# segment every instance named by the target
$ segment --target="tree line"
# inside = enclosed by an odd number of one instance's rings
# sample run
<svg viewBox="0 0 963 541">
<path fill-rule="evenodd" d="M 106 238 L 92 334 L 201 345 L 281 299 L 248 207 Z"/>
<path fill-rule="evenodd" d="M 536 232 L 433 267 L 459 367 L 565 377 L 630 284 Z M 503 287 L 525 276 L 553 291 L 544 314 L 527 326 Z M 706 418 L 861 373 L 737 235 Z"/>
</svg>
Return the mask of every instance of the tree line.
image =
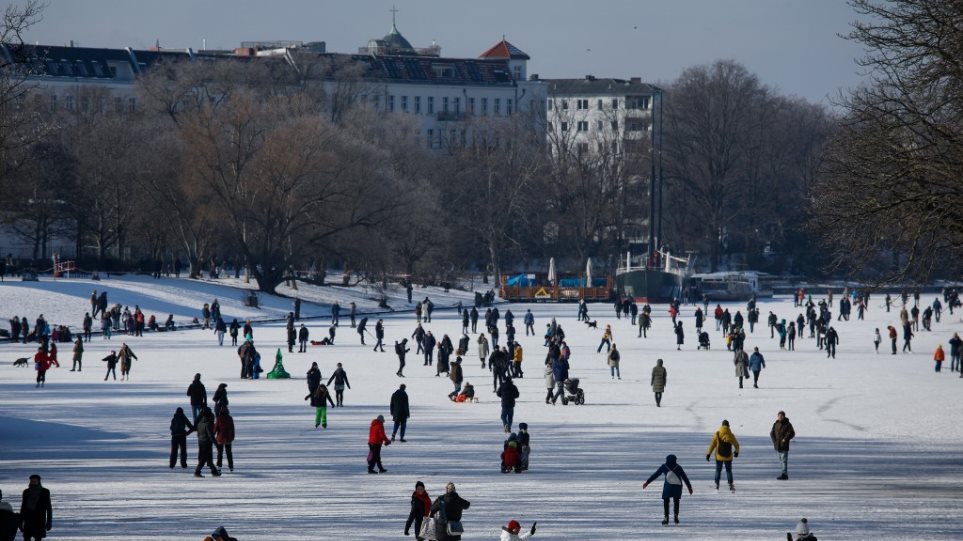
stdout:
<svg viewBox="0 0 963 541">
<path fill-rule="evenodd" d="M 890 52 L 916 43 L 898 30 L 930 38 L 958 13 L 951 7 L 932 8 L 923 0 L 886 3 L 908 12 L 890 12 L 868 1 L 854 1 L 854 8 L 893 20 L 891 31 L 856 24 L 851 37 L 879 47 L 863 62 L 885 74 L 844 96 L 836 110 L 780 93 L 733 60 L 691 67 L 665 87 L 661 153 L 648 152 L 649 144 L 621 145 L 602 134 L 589 150 L 544 128 L 545 111 L 520 111 L 508 117 L 475 117 L 452 124 L 470 137 L 447 139 L 441 150 L 428 148 L 411 117 L 372 106 L 372 89 L 354 67 L 326 57 L 299 57 L 295 63 L 224 60 L 158 64 L 136 82 L 137 109 L 93 105 L 113 102 L 105 90 L 79 88 L 73 102 L 91 105 L 53 111 L 29 96 L 41 92 L 21 65 L 3 66 L 0 76 L 0 174 L 3 221 L 34 246 L 34 259 L 48 258 L 50 239 L 70 238 L 84 267 L 153 269 L 178 258 L 193 276 L 216 260 L 241 264 L 263 291 L 272 291 L 288 277 L 309 272 L 322 281 L 325 268 L 340 267 L 373 277 L 406 274 L 427 281 L 446 280 L 463 271 L 482 271 L 486 277 L 542 268 L 554 256 L 562 269 L 577 272 L 591 256 L 600 272 L 612 272 L 621 252 L 647 228 L 652 170 L 663 176 L 665 186 L 656 199 L 663 216 L 662 245 L 676 254 L 694 252 L 703 269 L 748 268 L 798 274 L 880 275 L 879 259 L 898 278 L 930 276 L 937 268 L 925 254 L 960 250 L 958 131 L 958 64 L 950 61 L 956 43 L 944 36 L 925 57 L 897 64 Z M 4 41 L 16 41 L 19 29 L 38 15 L 27 8 L 8 7 Z M 933 73 L 935 60 L 941 58 L 947 72 Z"/>
</svg>

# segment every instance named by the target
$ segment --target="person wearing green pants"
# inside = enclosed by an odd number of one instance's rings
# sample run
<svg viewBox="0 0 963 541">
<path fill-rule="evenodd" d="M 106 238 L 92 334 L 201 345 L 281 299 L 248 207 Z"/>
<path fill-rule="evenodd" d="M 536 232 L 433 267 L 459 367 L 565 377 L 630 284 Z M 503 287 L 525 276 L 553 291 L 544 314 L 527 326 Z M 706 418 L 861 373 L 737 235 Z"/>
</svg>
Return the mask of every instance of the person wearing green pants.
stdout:
<svg viewBox="0 0 963 541">
<path fill-rule="evenodd" d="M 335 405 L 325 384 L 319 384 L 316 390 L 311 396 L 310 405 L 316 409 L 315 420 L 315 429 L 319 426 L 327 428 L 327 405 L 329 402 L 332 407 Z"/>
</svg>

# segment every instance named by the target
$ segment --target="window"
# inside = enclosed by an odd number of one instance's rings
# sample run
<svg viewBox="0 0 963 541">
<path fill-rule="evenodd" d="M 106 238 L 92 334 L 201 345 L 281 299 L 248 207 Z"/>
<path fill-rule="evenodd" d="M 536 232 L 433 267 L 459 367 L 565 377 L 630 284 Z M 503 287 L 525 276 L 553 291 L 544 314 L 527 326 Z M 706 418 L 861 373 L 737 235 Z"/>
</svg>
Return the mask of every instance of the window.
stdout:
<svg viewBox="0 0 963 541">
<path fill-rule="evenodd" d="M 408 112 L 408 97 L 406 96 L 401 96 L 401 110 L 404 112 Z"/>
<path fill-rule="evenodd" d="M 415 98 L 414 96 L 414 113 L 416 114 L 420 114 L 421 112 L 421 98 L 420 96 L 416 96 Z"/>
<path fill-rule="evenodd" d="M 577 110 L 588 110 L 589 106 L 589 100 L 587 99 L 578 99 L 577 102 Z"/>
<path fill-rule="evenodd" d="M 460 133 L 460 143 L 462 147 L 467 146 L 467 134 L 465 129 L 462 129 Z"/>
<path fill-rule="evenodd" d="M 547 124 L 548 131 L 551 132 L 554 130 L 554 126 L 553 122 L 549 121 Z"/>
<path fill-rule="evenodd" d="M 604 122 L 600 120 L 598 121 L 597 122 L 597 128 L 600 132 L 601 131 L 604 129 Z"/>
<path fill-rule="evenodd" d="M 577 151 L 578 155 L 582 155 L 588 152 L 589 148 L 589 144 L 586 142 L 582 142 L 577 144 Z"/>
<path fill-rule="evenodd" d="M 548 111 L 552 111 L 553 109 L 553 102 L 552 100 L 548 100 L 547 105 L 547 109 Z"/>
<path fill-rule="evenodd" d="M 589 128 L 589 124 L 588 121 L 578 121 L 577 124 L 577 131 L 580 132 L 587 132 Z"/>
<path fill-rule="evenodd" d="M 428 129 L 427 132 L 427 144 L 428 148 L 433 148 L 434 138 L 434 130 L 432 129 Z"/>
<path fill-rule="evenodd" d="M 568 130 L 568 122 L 563 121 L 562 123 L 561 121 L 561 132 L 567 132 Z"/>
<path fill-rule="evenodd" d="M 628 121 L 626 124 L 626 130 L 632 132 L 636 132 L 647 131 L 648 127 L 645 121 Z"/>
<path fill-rule="evenodd" d="M 51 94 L 49 100 L 49 108 L 51 112 L 53 112 L 57 111 L 58 104 L 57 103 L 57 95 L 53 94 Z"/>
<path fill-rule="evenodd" d="M 65 106 L 66 110 L 71 111 L 75 110 L 74 109 L 74 97 L 70 95 L 69 95 L 65 97 Z"/>
<path fill-rule="evenodd" d="M 443 97 L 443 102 L 442 100 L 443 105 L 442 110 L 445 113 L 449 112 L 449 98 L 447 97 Z"/>
<path fill-rule="evenodd" d="M 470 113 L 474 113 L 475 107 L 475 98 L 473 97 L 469 97 L 468 99 L 466 111 Z"/>
<path fill-rule="evenodd" d="M 494 99 L 493 108 L 493 112 L 496 116 L 500 114 L 500 106 L 501 102 L 500 98 L 496 98 Z"/>
<path fill-rule="evenodd" d="M 456 114 L 460 113 L 460 98 L 456 97 L 454 97 L 452 105 L 453 105 L 453 109 Z"/>
<path fill-rule="evenodd" d="M 514 79 L 517 81 L 522 79 L 522 75 L 521 66 L 516 65 L 513 68 Z"/>
<path fill-rule="evenodd" d="M 132 97 L 128 99 L 128 111 L 132 113 L 136 111 L 136 98 Z"/>
<path fill-rule="evenodd" d="M 506 102 L 506 111 L 507 115 L 511 115 L 513 111 L 513 100 L 511 99 L 507 99 Z"/>
<path fill-rule="evenodd" d="M 597 150 L 600 155 L 602 153 L 604 149 L 604 145 L 603 144 L 600 140 L 597 144 Z"/>
<path fill-rule="evenodd" d="M 617 132 L 619 130 L 619 126 L 618 121 L 612 121 L 611 124 L 612 130 L 613 132 Z"/>
<path fill-rule="evenodd" d="M 387 98 L 387 110 L 390 112 L 394 112 L 395 102 L 395 96 L 393 95 L 388 95 Z"/>
<path fill-rule="evenodd" d="M 561 101 L 562 109 L 564 110 L 568 110 L 568 102 L 567 100 L 563 100 Z"/>
<path fill-rule="evenodd" d="M 488 113 L 488 98 L 481 98 L 481 114 L 483 115 L 487 115 Z"/>
<path fill-rule="evenodd" d="M 603 101 L 602 99 L 598 99 L 597 106 L 598 110 L 602 110 L 603 108 Z"/>
<path fill-rule="evenodd" d="M 430 116 L 430 114 L 434 114 L 434 97 L 430 96 L 427 99 L 427 112 Z"/>
<path fill-rule="evenodd" d="M 614 109 L 618 109 L 619 105 L 619 101 L 617 98 L 613 98 L 615 99 L 612 99 L 612 108 Z"/>
</svg>

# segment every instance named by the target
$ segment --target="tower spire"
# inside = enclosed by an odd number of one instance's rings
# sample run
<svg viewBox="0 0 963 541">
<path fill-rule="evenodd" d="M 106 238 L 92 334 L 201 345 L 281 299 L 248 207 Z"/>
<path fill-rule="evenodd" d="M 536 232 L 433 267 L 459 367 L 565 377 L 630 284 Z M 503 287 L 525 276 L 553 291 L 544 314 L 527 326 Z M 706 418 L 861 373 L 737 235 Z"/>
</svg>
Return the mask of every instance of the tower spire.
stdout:
<svg viewBox="0 0 963 541">
<path fill-rule="evenodd" d="M 395 5 L 393 5 L 391 10 L 389 10 L 392 14 L 392 31 L 397 32 L 396 23 L 396 15 L 399 10 L 397 9 Z"/>
</svg>

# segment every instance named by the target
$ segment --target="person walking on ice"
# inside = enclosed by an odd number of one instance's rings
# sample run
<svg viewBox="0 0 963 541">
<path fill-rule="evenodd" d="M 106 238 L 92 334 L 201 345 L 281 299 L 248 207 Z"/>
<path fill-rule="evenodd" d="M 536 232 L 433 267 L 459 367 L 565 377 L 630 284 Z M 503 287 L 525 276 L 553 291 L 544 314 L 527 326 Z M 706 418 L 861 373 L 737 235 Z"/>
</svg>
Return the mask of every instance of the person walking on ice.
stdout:
<svg viewBox="0 0 963 541">
<path fill-rule="evenodd" d="M 673 453 L 666 457 L 665 463 L 658 468 L 648 479 L 643 485 L 643 490 L 656 479 L 665 474 L 662 496 L 664 507 L 664 517 L 662 524 L 665 526 L 669 524 L 669 509 L 670 499 L 673 500 L 674 520 L 675 524 L 679 524 L 679 512 L 680 500 L 682 496 L 682 489 L 683 483 L 687 487 L 689 494 L 693 495 L 693 490 L 690 482 L 682 467 L 678 465 L 677 458 Z"/>
<path fill-rule="evenodd" d="M 737 439 L 731 431 L 728 420 L 723 420 L 721 426 L 714 435 L 706 455 L 707 462 L 709 462 L 714 449 L 716 462 L 714 482 L 716 490 L 719 489 L 721 474 L 721 469 L 725 468 L 730 491 L 735 492 L 732 471 L 732 463 L 733 459 L 738 457 L 740 447 Z"/>
<path fill-rule="evenodd" d="M 776 451 L 778 455 L 781 467 L 781 473 L 777 480 L 788 480 L 788 458 L 790 442 L 795 436 L 794 428 L 786 416 L 784 411 L 778 411 L 777 418 L 771 430 L 770 436 Z"/>
<path fill-rule="evenodd" d="M 651 384 L 655 397 L 657 407 L 661 407 L 661 400 L 667 381 L 667 370 L 664 368 L 662 359 L 658 359 L 655 367 L 653 367 L 651 380 Z"/>
</svg>

